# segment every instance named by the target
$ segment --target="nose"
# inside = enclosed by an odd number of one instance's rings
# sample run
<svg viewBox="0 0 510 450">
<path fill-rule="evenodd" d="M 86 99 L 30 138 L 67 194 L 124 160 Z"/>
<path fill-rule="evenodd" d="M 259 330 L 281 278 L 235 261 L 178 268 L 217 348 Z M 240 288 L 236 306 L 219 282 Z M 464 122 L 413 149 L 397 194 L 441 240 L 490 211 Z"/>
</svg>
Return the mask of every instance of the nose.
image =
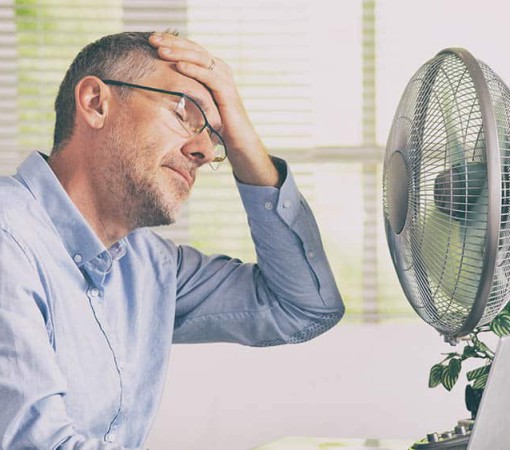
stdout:
<svg viewBox="0 0 510 450">
<path fill-rule="evenodd" d="M 206 164 L 212 161 L 214 157 L 214 146 L 208 133 L 205 128 L 201 133 L 197 135 L 183 146 L 181 150 L 186 157 L 194 162 L 199 166 Z"/>
</svg>

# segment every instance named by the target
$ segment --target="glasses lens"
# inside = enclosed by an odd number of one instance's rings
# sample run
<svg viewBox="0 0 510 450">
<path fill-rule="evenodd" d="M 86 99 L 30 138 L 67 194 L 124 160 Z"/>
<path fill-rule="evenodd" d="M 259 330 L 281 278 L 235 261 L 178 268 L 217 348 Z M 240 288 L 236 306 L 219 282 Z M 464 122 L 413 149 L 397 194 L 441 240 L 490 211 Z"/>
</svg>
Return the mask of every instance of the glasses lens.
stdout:
<svg viewBox="0 0 510 450">
<path fill-rule="evenodd" d="M 217 170 L 221 164 L 226 158 L 226 149 L 223 140 L 219 134 L 212 128 L 208 127 L 207 129 L 213 146 L 214 151 L 213 158 L 210 163 L 210 167 L 214 170 Z"/>
<path fill-rule="evenodd" d="M 186 96 L 181 96 L 175 107 L 174 112 L 182 126 L 191 134 L 199 134 L 203 129 L 206 122 L 203 114 L 199 106 Z"/>
<path fill-rule="evenodd" d="M 214 148 L 214 152 L 213 161 L 217 162 L 221 162 L 225 160 L 226 156 L 226 149 L 223 140 L 219 134 L 213 129 L 208 127 L 209 134 L 212 144 Z"/>
<path fill-rule="evenodd" d="M 179 102 L 178 107 L 175 111 L 176 115 L 179 119 L 184 127 L 192 134 L 200 134 L 203 130 L 205 126 L 213 147 L 214 152 L 212 161 L 211 162 L 211 167 L 216 170 L 219 166 L 219 164 L 225 160 L 226 156 L 226 150 L 224 142 L 220 135 L 209 125 L 201 108 L 193 100 L 186 96 L 183 96 Z"/>
</svg>

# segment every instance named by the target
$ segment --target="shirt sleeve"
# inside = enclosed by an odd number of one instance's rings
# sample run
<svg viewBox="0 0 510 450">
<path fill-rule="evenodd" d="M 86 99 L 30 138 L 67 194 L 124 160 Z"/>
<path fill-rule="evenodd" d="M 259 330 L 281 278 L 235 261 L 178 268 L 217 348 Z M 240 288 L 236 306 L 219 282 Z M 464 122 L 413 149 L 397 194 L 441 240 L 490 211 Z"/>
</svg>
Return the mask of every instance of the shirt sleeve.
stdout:
<svg viewBox="0 0 510 450">
<path fill-rule="evenodd" d="M 12 450 L 30 449 L 89 450 L 121 450 L 121 448 L 95 439 L 87 439 L 74 431 L 73 424 L 66 411 L 63 398 L 67 390 L 66 380 L 58 366 L 52 345 L 51 316 L 36 267 L 23 245 L 5 230 L 0 229 L 0 428 L 0 448 Z"/>
<path fill-rule="evenodd" d="M 257 264 L 246 263 L 221 255 L 205 256 L 193 248 L 184 246 L 179 247 L 178 260 L 176 325 L 173 342 L 191 343 L 198 342 L 235 342 L 255 346 L 265 346 L 306 341 L 328 330 L 340 320 L 344 312 L 344 306 L 324 251 L 317 225 L 309 206 L 298 190 L 285 162 L 274 157 L 275 164 L 285 180 L 280 188 L 244 185 L 237 183 L 246 212 L 257 256 Z"/>
</svg>

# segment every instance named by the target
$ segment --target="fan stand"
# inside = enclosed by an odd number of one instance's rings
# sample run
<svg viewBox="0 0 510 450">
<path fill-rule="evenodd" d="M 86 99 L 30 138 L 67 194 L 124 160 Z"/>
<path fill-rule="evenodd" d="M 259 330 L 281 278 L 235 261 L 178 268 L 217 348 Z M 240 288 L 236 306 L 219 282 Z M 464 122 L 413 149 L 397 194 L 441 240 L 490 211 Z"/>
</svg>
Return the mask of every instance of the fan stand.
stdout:
<svg viewBox="0 0 510 450">
<path fill-rule="evenodd" d="M 505 336 L 500 338 L 489 376 L 471 435 L 467 449 L 470 450 L 507 450 L 510 446 L 510 336 Z"/>
</svg>

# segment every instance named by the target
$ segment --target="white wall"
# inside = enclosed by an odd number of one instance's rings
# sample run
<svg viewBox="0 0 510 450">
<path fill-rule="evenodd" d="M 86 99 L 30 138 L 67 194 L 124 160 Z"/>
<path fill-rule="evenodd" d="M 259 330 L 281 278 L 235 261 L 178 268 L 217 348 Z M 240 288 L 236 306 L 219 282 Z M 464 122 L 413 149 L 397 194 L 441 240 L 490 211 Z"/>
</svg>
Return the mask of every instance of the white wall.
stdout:
<svg viewBox="0 0 510 450">
<path fill-rule="evenodd" d="M 441 388 L 429 389 L 427 385 L 429 368 L 441 358 L 440 353 L 452 350 L 431 327 L 417 319 L 400 322 L 386 322 L 382 324 L 364 324 L 342 323 L 325 335 L 305 344 L 259 349 L 219 344 L 174 346 L 166 393 L 147 445 L 151 450 L 202 450 L 206 449 L 237 450 L 247 449 L 288 436 L 408 438 L 411 443 L 430 432 L 451 429 L 459 418 L 468 418 L 463 399 L 464 372 L 459 383 L 450 393 Z"/>
</svg>

